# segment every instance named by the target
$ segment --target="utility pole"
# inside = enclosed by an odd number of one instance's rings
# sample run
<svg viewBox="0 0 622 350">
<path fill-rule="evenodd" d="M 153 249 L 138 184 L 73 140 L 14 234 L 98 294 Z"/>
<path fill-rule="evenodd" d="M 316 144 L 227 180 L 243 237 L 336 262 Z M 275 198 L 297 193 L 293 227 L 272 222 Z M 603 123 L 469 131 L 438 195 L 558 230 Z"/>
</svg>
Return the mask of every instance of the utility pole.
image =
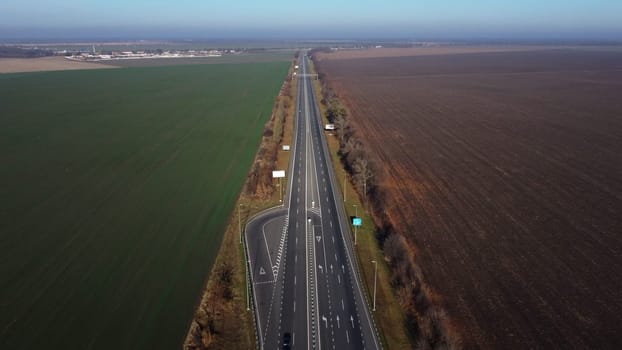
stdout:
<svg viewBox="0 0 622 350">
<path fill-rule="evenodd" d="M 246 287 L 247 311 L 251 310 L 250 309 L 250 290 L 249 283 L 248 283 L 250 278 L 248 270 L 249 262 L 249 260 L 246 260 L 246 267 L 245 265 L 246 271 Z"/>
<path fill-rule="evenodd" d="M 241 219 L 241 203 L 239 203 L 238 208 L 238 215 L 239 229 L 240 241 L 240 245 L 242 242 L 242 236 Z"/>
<path fill-rule="evenodd" d="M 376 311 L 376 295 L 377 277 L 377 261 L 373 260 L 372 259 L 372 264 L 373 262 L 375 268 L 374 279 L 374 287 L 373 304 L 373 311 Z"/>
<path fill-rule="evenodd" d="M 344 183 L 343 187 L 344 193 L 344 203 L 346 202 L 347 192 L 346 194 L 347 189 L 347 185 L 346 180 L 347 175 L 344 171 L 344 180 L 343 184 Z"/>
</svg>

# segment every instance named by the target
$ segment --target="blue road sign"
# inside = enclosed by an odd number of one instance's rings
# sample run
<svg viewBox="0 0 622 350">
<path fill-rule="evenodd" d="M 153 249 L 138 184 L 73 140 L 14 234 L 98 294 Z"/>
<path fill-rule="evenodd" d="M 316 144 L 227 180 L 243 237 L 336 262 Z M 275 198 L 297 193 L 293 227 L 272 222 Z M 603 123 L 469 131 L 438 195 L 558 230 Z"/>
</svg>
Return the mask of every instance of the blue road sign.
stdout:
<svg viewBox="0 0 622 350">
<path fill-rule="evenodd" d="M 352 220 L 352 225 L 355 226 L 362 226 L 362 218 L 358 217 L 353 217 Z"/>
</svg>

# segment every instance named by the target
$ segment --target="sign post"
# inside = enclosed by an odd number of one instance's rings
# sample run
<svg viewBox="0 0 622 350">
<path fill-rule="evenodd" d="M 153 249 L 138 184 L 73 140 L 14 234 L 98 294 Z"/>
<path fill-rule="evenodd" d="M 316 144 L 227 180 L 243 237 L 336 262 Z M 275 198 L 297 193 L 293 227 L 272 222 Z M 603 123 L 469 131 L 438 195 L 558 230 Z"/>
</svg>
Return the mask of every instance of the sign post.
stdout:
<svg viewBox="0 0 622 350">
<path fill-rule="evenodd" d="M 357 243 L 357 228 L 360 226 L 362 226 L 362 218 L 355 216 L 356 217 L 352 217 L 352 225 L 354 226 L 355 236 L 354 244 L 356 245 Z"/>
<path fill-rule="evenodd" d="M 279 201 L 282 202 L 282 187 L 281 178 L 284 178 L 285 176 L 285 171 L 283 170 L 276 170 L 272 172 L 273 179 L 274 178 L 279 178 L 279 186 L 280 192 Z"/>
</svg>

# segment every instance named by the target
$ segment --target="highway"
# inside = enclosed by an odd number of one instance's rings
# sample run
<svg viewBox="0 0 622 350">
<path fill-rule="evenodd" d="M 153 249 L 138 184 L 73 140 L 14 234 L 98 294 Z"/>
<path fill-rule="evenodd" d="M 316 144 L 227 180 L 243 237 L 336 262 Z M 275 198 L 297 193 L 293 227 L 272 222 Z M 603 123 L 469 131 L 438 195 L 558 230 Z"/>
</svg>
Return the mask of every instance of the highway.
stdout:
<svg viewBox="0 0 622 350">
<path fill-rule="evenodd" d="M 245 234 L 249 272 L 258 333 L 258 341 L 261 349 L 381 349 L 356 264 L 349 222 L 343 207 L 342 197 L 336 189 L 336 179 L 330 160 L 319 110 L 313 91 L 312 79 L 308 76 L 308 58 L 301 54 L 297 103 L 295 141 L 291 148 L 292 157 L 288 174 L 288 186 L 282 206 L 261 213 L 250 220 L 246 225 Z"/>
</svg>

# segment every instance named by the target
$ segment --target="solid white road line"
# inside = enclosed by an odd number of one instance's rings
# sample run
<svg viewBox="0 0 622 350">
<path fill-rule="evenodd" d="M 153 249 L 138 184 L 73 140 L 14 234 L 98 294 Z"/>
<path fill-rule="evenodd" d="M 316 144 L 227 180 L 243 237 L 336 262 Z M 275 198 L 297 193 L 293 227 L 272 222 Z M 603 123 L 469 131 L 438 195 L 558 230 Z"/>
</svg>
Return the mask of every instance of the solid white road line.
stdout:
<svg viewBox="0 0 622 350">
<path fill-rule="evenodd" d="M 265 234 L 265 226 L 273 220 L 271 220 L 267 222 L 262 226 L 262 234 L 263 236 L 266 249 L 270 263 L 270 268 L 275 265 L 272 262 L 269 249 L 267 240 Z"/>
</svg>

